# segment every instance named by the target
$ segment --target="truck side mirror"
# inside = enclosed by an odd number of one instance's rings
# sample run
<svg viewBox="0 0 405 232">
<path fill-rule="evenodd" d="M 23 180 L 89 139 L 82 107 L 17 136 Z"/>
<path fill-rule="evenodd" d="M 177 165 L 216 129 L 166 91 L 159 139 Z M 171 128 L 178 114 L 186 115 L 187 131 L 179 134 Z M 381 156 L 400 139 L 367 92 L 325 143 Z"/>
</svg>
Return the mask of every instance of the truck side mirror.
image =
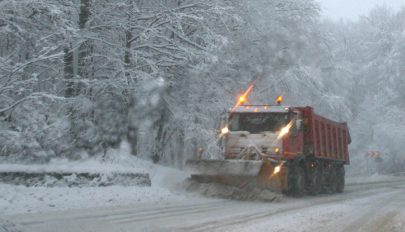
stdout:
<svg viewBox="0 0 405 232">
<path fill-rule="evenodd" d="M 295 125 L 296 123 L 296 128 L 297 130 L 301 130 L 302 124 L 302 120 L 301 119 L 297 119 Z"/>
<path fill-rule="evenodd" d="M 298 136 L 299 132 L 301 129 L 302 124 L 302 120 L 298 119 L 294 122 L 294 126 L 292 128 L 291 135 L 295 137 L 296 136 Z"/>
</svg>

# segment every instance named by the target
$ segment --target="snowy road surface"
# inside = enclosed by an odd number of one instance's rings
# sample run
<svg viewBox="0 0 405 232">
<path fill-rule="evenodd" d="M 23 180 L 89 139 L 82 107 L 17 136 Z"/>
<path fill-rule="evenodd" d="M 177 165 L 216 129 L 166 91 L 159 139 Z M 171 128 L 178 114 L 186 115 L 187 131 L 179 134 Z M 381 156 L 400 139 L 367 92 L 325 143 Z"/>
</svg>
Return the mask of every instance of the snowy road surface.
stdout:
<svg viewBox="0 0 405 232">
<path fill-rule="evenodd" d="M 202 198 L 186 198 L 178 201 L 164 202 L 154 204 L 142 203 L 124 206 L 70 210 L 65 211 L 30 214 L 9 215 L 5 218 L 17 224 L 27 231 L 64 231 L 92 231 L 96 232 L 111 231 L 216 231 L 289 231 L 298 232 L 337 231 L 392 232 L 405 232 L 405 182 L 396 182 L 394 183 L 381 183 L 348 185 L 345 194 L 325 195 L 314 197 L 305 197 L 300 199 L 288 198 L 278 203 L 248 202 Z"/>
</svg>

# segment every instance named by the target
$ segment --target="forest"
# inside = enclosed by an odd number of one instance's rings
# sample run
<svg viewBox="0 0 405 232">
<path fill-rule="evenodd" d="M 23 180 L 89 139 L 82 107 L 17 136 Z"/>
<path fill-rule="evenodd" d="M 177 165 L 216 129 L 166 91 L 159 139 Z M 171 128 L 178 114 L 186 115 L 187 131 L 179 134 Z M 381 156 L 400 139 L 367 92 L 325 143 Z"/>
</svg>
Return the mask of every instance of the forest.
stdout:
<svg viewBox="0 0 405 232">
<path fill-rule="evenodd" d="M 201 152 L 207 157 L 217 157 L 221 155 L 217 136 L 220 123 L 227 110 L 234 104 L 236 97 L 255 80 L 255 86 L 250 97 L 251 102 L 273 104 L 276 97 L 283 94 L 286 105 L 313 106 L 316 112 L 338 121 L 348 121 L 352 140 L 350 150 L 352 163 L 348 173 L 357 174 L 364 172 L 367 151 L 381 151 L 385 172 L 397 172 L 405 161 L 405 9 L 396 12 L 385 6 L 378 6 L 356 21 L 333 21 L 322 18 L 320 4 L 313 0 L 129 0 L 0 0 L 0 161 L 16 163 L 46 163 L 55 157 L 76 160 L 94 156 L 102 156 L 109 149 L 117 147 L 123 141 L 130 142 L 133 155 L 163 164 L 182 168 L 186 159 L 194 157 Z"/>
</svg>

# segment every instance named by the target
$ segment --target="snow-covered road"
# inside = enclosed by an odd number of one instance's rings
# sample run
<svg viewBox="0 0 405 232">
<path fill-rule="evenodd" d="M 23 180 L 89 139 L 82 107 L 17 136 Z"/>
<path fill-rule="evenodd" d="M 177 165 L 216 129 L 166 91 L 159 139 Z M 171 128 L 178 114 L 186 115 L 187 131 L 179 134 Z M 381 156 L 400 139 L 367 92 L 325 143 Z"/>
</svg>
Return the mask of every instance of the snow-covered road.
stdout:
<svg viewBox="0 0 405 232">
<path fill-rule="evenodd" d="M 110 231 L 224 231 L 288 231 L 301 232 L 334 231 L 405 232 L 405 182 L 397 182 L 391 183 L 379 182 L 381 183 L 348 185 L 345 194 L 325 195 L 314 197 L 305 197 L 300 199 L 288 198 L 278 203 L 248 202 L 202 198 L 185 198 L 179 201 L 162 202 L 158 204 L 142 203 L 116 207 L 82 209 L 45 213 L 10 215 L 5 218 L 17 224 L 27 231 L 64 231 L 93 231 L 97 232 Z"/>
</svg>

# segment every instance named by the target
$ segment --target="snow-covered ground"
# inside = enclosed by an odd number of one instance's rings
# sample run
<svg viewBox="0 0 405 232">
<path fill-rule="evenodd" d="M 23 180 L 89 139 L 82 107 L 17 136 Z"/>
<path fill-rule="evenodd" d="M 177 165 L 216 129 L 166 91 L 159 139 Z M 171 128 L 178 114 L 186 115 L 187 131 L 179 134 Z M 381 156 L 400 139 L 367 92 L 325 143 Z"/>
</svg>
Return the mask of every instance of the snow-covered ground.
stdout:
<svg viewBox="0 0 405 232">
<path fill-rule="evenodd" d="M 186 197 L 182 187 L 178 187 L 188 177 L 187 173 L 175 169 L 153 164 L 153 163 L 135 157 L 129 154 L 129 150 L 126 143 L 123 143 L 119 149 L 110 150 L 106 157 L 88 158 L 83 161 L 69 162 L 65 160 L 55 160 L 47 165 L 25 166 L 27 165 L 0 165 L 0 171 L 44 172 L 83 172 L 106 173 L 116 172 L 121 173 L 147 173 L 150 175 L 152 187 L 124 186 L 90 187 L 29 187 L 5 184 L 0 184 L 0 216 L 21 213 L 31 213 L 81 208 L 102 207 L 106 206 L 123 205 L 146 202 L 153 204 L 162 201 L 181 201 Z"/>
<path fill-rule="evenodd" d="M 0 165 L 0 170 L 36 172 L 46 171 L 67 172 L 92 172 L 96 173 L 125 172 L 140 172 L 149 173 L 152 183 L 151 187 L 123 186 L 93 187 L 30 187 L 0 184 L 0 217 L 9 221 L 0 221 L 0 232 L 16 232 L 21 228 L 36 231 L 53 231 L 57 228 L 63 227 L 65 231 L 146 231 L 179 231 L 300 231 L 341 231 L 338 225 L 346 221 L 351 222 L 345 228 L 356 229 L 356 222 L 366 222 L 365 217 L 375 217 L 375 215 L 363 213 L 363 211 L 382 211 L 378 215 L 386 214 L 393 216 L 392 220 L 384 216 L 389 223 L 395 223 L 391 226 L 382 221 L 384 226 L 391 229 L 381 231 L 404 232 L 405 228 L 404 211 L 395 206 L 403 204 L 404 184 L 405 177 L 380 176 L 376 175 L 369 177 L 347 177 L 347 190 L 345 194 L 325 195 L 314 197 L 306 197 L 302 199 L 287 198 L 280 203 L 231 201 L 204 197 L 195 193 L 185 192 L 184 180 L 188 177 L 188 173 L 139 159 L 129 154 L 127 145 L 124 143 L 119 149 L 110 151 L 105 157 L 88 158 L 83 161 L 71 162 L 64 160 L 53 160 L 51 164 L 29 167 L 18 165 Z M 399 183 L 388 183 L 393 180 Z M 366 207 L 362 211 L 359 207 Z M 20 224 L 15 227 L 13 223 Z M 377 232 L 380 230 L 369 230 Z"/>
<path fill-rule="evenodd" d="M 45 187 L 29 187 L 5 185 L 0 185 L 0 210 L 1 214 L 31 213 L 40 212 L 64 210 L 68 209 L 97 207 L 132 204 L 143 202 L 148 202 L 152 204 L 162 201 L 182 200 L 186 197 L 179 193 L 160 187 L 126 187 L 120 186 L 98 187 L 85 187 L 81 188 L 75 187 L 55 187 L 51 188 Z"/>
<path fill-rule="evenodd" d="M 0 164 L 0 171 L 12 171 L 39 172 L 43 171 L 68 172 L 83 172 L 106 173 L 116 172 L 123 173 L 130 172 L 128 173 L 140 172 L 149 174 L 151 179 L 152 187 L 123 186 L 93 187 L 29 187 L 5 184 L 0 184 L 0 215 L 8 215 L 26 213 L 31 213 L 100 207 L 145 203 L 156 204 L 160 202 L 184 201 L 188 201 L 192 198 L 201 198 L 201 196 L 195 194 L 187 193 L 184 188 L 184 181 L 189 175 L 188 173 L 175 169 L 157 165 L 130 155 L 128 145 L 124 142 L 119 149 L 109 151 L 105 157 L 88 158 L 82 161 L 68 162 L 65 160 L 53 160 L 50 164 L 46 165 L 27 166 L 25 165 L 10 165 Z M 404 179 L 404 177 L 398 177 L 374 175 L 369 177 L 351 177 L 347 178 L 347 185 L 355 185 L 361 183 L 376 182 L 380 182 Z"/>
<path fill-rule="evenodd" d="M 405 179 L 405 177 L 403 176 L 386 175 L 372 174 L 374 175 L 366 176 L 354 176 L 352 177 L 350 176 L 346 178 L 346 184 L 349 185 L 359 184 L 366 183 L 373 183 L 384 182 L 397 181 L 401 181 Z"/>
<path fill-rule="evenodd" d="M 85 154 L 82 154 L 82 159 L 75 161 L 60 158 L 56 159 L 52 159 L 49 163 L 41 165 L 37 165 L 29 164 L 31 165 L 11 164 L 0 164 L 0 171 L 6 172 L 7 171 L 34 172 L 77 172 L 100 173 L 122 172 L 139 173 L 146 173 L 155 170 L 155 166 L 150 162 L 140 159 L 130 154 L 130 148 L 128 142 L 122 142 L 119 148 L 115 149 L 109 149 L 105 156 L 99 155 L 93 157 L 89 157 Z"/>
<path fill-rule="evenodd" d="M 0 232 L 18 232 L 22 231 L 20 227 L 11 222 L 6 220 L 0 219 Z"/>
<path fill-rule="evenodd" d="M 279 203 L 259 202 L 248 202 L 201 198 L 185 197 L 179 200 L 167 198 L 155 203 L 128 203 L 118 206 L 70 210 L 50 213 L 7 215 L 6 219 L 23 227 L 27 231 L 50 232 L 58 231 L 62 232 L 91 231 L 103 232 L 164 231 L 216 231 L 220 232 L 231 231 L 241 232 L 248 231 L 291 232 L 323 232 L 327 231 L 338 232 L 405 232 L 405 183 L 389 183 L 383 186 L 369 183 L 366 188 L 355 188 L 355 186 L 349 186 L 344 194 L 323 195 L 315 197 L 289 198 Z"/>
</svg>

